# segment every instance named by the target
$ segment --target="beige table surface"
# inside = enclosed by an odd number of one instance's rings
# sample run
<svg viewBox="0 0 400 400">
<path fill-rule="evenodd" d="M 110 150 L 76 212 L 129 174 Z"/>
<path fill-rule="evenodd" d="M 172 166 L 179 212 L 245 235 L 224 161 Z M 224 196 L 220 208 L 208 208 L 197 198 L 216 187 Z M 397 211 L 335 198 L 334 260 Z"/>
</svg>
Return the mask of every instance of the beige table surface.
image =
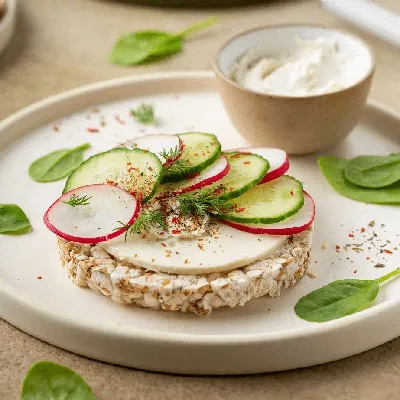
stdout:
<svg viewBox="0 0 400 400">
<path fill-rule="evenodd" d="M 210 57 L 225 40 L 238 31 L 261 24 L 294 22 L 323 24 L 329 26 L 353 30 L 321 9 L 315 0 L 275 1 L 269 4 L 226 10 L 198 10 L 156 9 L 103 0 L 25 0 L 21 2 L 17 35 L 6 53 L 0 57 L 0 120 L 26 105 L 52 94 L 84 84 L 117 77 L 154 71 L 210 69 Z M 29 366 L 36 361 L 46 359 L 65 364 L 79 372 L 90 384 L 98 399 L 126 400 L 183 399 L 244 399 L 302 399 L 307 400 L 342 399 L 400 399 L 400 338 L 376 349 L 348 359 L 307 369 L 266 375 L 224 378 L 171 376 L 122 368 L 87 359 L 56 348 L 27 335 L 0 319 L 0 400 L 17 399 L 21 382 Z M 160 28 L 178 30 L 210 14 L 221 16 L 221 26 L 211 34 L 205 34 L 186 44 L 184 52 L 169 60 L 150 67 L 120 68 L 108 64 L 105 57 L 115 38 L 124 32 L 146 28 Z M 371 94 L 372 98 L 400 112 L 400 50 L 361 33 L 375 49 L 379 65 Z M 382 4 L 400 13 L 400 0 L 378 0 Z M 379 326 L 375 332 L 379 336 Z"/>
</svg>

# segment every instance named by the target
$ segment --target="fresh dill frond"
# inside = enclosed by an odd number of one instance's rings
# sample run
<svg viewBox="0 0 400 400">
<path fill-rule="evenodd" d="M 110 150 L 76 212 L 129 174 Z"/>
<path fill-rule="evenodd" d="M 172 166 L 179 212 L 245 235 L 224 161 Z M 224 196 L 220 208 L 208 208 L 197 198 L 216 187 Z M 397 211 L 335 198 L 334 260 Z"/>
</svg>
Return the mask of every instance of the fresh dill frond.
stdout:
<svg viewBox="0 0 400 400">
<path fill-rule="evenodd" d="M 73 207 L 80 206 L 88 205 L 90 204 L 89 201 L 90 200 L 92 196 L 86 196 L 88 195 L 80 196 L 76 194 L 71 194 L 71 195 L 68 201 L 63 201 L 63 203 L 69 205 Z"/>
<path fill-rule="evenodd" d="M 133 224 L 129 225 L 125 224 L 120 221 L 116 222 L 121 225 L 125 230 L 125 242 L 127 239 L 128 235 L 132 237 L 136 234 L 143 234 L 150 231 L 153 227 L 160 227 L 166 230 L 166 226 L 165 222 L 164 217 L 161 211 L 157 210 L 154 211 L 144 212 L 137 218 Z M 122 228 L 118 227 L 113 230 L 118 230 Z"/>
<path fill-rule="evenodd" d="M 163 166 L 171 165 L 177 160 L 182 150 L 181 146 L 175 146 L 175 147 L 168 150 L 164 149 L 162 149 L 162 150 L 159 154 L 165 161 L 165 165 Z"/>
<path fill-rule="evenodd" d="M 177 199 L 179 203 L 180 212 L 184 215 L 196 215 L 202 217 L 208 213 L 215 214 L 219 214 L 227 211 L 235 207 L 234 205 L 228 201 L 215 196 L 216 188 L 211 188 L 192 194 L 183 194 L 178 196 Z"/>
<path fill-rule="evenodd" d="M 137 146 L 133 140 L 129 140 L 121 143 L 116 147 L 121 148 L 126 148 L 130 150 L 137 148 Z"/>
<path fill-rule="evenodd" d="M 146 104 L 144 103 L 139 106 L 139 107 L 135 109 L 131 109 L 131 114 L 135 119 L 138 122 L 142 124 L 153 124 L 155 123 L 155 119 L 154 106 L 150 104 Z"/>
<path fill-rule="evenodd" d="M 166 160 L 163 166 L 164 176 L 169 176 L 184 175 L 189 167 L 189 163 L 187 159 L 183 157 L 178 158 L 182 150 L 180 146 L 175 146 L 177 147 L 167 150 L 163 149 L 159 154 L 159 155 Z"/>
</svg>

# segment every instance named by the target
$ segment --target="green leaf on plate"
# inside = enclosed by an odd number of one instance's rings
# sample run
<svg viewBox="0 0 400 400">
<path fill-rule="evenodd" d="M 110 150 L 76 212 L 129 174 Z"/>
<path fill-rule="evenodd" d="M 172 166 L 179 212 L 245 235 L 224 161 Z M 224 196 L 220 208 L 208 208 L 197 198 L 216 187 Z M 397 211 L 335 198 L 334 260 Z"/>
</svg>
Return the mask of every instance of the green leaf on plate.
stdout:
<svg viewBox="0 0 400 400">
<path fill-rule="evenodd" d="M 365 188 L 357 186 L 350 182 L 345 177 L 345 169 L 348 161 L 344 159 L 332 156 L 327 156 L 323 157 L 319 157 L 318 162 L 320 169 L 330 185 L 331 185 L 336 192 L 348 198 L 365 203 L 400 205 L 400 184 L 398 183 L 385 188 L 377 189 Z"/>
<path fill-rule="evenodd" d="M 368 188 L 381 188 L 389 186 L 399 181 L 400 179 L 400 153 L 387 156 L 375 156 L 365 155 L 354 158 L 348 161 L 345 168 L 345 176 L 347 180 L 356 185 Z"/>
<path fill-rule="evenodd" d="M 149 30 L 130 33 L 124 35 L 117 40 L 109 56 L 110 62 L 117 65 L 125 66 L 129 66 L 149 63 L 161 60 L 173 54 L 181 52 L 185 38 L 189 35 L 201 30 L 209 27 L 217 22 L 217 17 L 211 17 L 206 20 L 193 25 L 179 33 L 175 34 L 156 30 Z"/>
<path fill-rule="evenodd" d="M 363 310 L 371 306 L 375 300 L 379 292 L 380 284 L 395 276 L 400 274 L 400 269 L 397 269 L 378 279 L 374 280 L 363 280 L 351 279 L 335 281 L 302 297 L 295 306 L 295 313 L 301 318 L 310 322 L 325 322 L 347 316 Z"/>
<path fill-rule="evenodd" d="M 27 233 L 31 227 L 29 220 L 24 212 L 18 205 L 10 204 L 0 204 L 0 234 L 6 234 L 15 235 Z"/>
<path fill-rule="evenodd" d="M 74 371 L 64 366 L 48 361 L 41 361 L 33 365 L 28 372 L 23 382 L 21 396 L 21 400 L 96 400 L 96 399 L 87 383 Z"/>
<path fill-rule="evenodd" d="M 83 152 L 91 146 L 88 142 L 73 149 L 65 149 L 52 152 L 38 159 L 31 164 L 29 168 L 29 174 L 32 179 L 38 182 L 53 182 L 64 178 L 71 174 L 83 161 Z"/>
</svg>

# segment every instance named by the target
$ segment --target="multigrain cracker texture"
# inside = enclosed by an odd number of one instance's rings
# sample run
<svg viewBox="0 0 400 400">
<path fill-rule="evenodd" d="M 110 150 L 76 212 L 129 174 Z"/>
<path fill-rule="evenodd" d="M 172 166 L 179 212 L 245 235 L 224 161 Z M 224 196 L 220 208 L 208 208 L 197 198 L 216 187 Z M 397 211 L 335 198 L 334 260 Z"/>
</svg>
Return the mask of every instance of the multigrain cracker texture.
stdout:
<svg viewBox="0 0 400 400">
<path fill-rule="evenodd" d="M 58 239 L 61 261 L 69 276 L 76 285 L 84 287 L 88 286 L 97 293 L 111 297 L 114 301 L 124 304 L 135 304 L 143 307 L 171 311 L 193 312 L 199 315 L 209 315 L 213 309 L 226 306 L 231 307 L 242 306 L 251 299 L 266 295 L 273 296 L 279 296 L 282 289 L 292 286 L 306 273 L 310 262 L 312 235 L 312 228 L 300 234 L 289 237 L 283 246 L 269 258 L 229 272 L 198 275 L 174 275 L 146 270 L 127 262 L 117 260 L 104 250 L 96 245 L 83 245 Z"/>
</svg>

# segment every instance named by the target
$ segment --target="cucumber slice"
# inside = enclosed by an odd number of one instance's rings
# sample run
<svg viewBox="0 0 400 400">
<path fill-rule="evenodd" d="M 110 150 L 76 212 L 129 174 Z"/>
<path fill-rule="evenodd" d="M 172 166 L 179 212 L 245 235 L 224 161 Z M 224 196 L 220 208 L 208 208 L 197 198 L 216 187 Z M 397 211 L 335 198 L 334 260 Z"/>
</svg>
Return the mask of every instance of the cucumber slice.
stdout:
<svg viewBox="0 0 400 400">
<path fill-rule="evenodd" d="M 265 176 L 269 168 L 269 162 L 262 157 L 254 154 L 247 153 L 232 152 L 222 154 L 227 157 L 230 167 L 229 173 L 215 184 L 215 188 L 220 186 L 224 188 L 223 194 L 218 196 L 219 197 L 226 200 L 235 198 L 241 196 L 259 183 Z"/>
<path fill-rule="evenodd" d="M 211 165 L 219 158 L 221 151 L 221 146 L 216 136 L 212 134 L 197 132 L 190 132 L 177 135 L 182 141 L 184 148 L 182 155 L 178 161 L 169 167 L 164 169 L 163 183 L 183 180 L 192 174 L 199 173 Z"/>
<path fill-rule="evenodd" d="M 291 176 L 284 175 L 274 180 L 257 186 L 256 186 L 246 193 L 232 202 L 234 209 L 230 212 L 221 215 L 221 218 L 233 221 L 247 223 L 262 223 L 267 224 L 282 221 L 298 212 L 304 206 L 304 200 L 302 184 Z"/>
<path fill-rule="evenodd" d="M 122 188 L 146 201 L 152 197 L 156 190 L 162 178 L 162 165 L 158 157 L 154 154 L 145 150 L 137 149 L 131 150 L 123 148 L 117 148 L 106 152 L 100 153 L 91 157 L 80 165 L 67 179 L 63 193 L 82 186 L 100 183 L 110 183 Z"/>
</svg>

